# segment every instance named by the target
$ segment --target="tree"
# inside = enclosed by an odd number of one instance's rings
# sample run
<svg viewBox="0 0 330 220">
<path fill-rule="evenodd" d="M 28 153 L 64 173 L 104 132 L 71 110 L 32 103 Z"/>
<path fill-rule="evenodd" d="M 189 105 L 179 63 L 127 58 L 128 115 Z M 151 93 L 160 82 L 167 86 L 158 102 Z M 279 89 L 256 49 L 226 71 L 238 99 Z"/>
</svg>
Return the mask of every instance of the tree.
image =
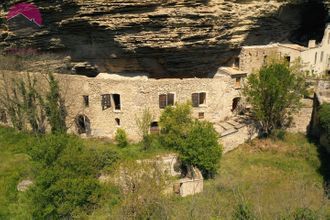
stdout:
<svg viewBox="0 0 330 220">
<path fill-rule="evenodd" d="M 306 91 L 305 82 L 303 78 L 299 76 L 295 69 L 289 67 L 286 62 L 278 60 L 273 60 L 272 62 L 262 67 L 257 74 L 251 74 L 247 79 L 247 84 L 244 89 L 243 92 L 246 97 L 248 102 L 252 105 L 252 110 L 256 119 L 260 124 L 265 135 L 269 135 L 275 129 L 283 129 L 289 126 L 292 120 L 292 114 L 299 110 L 301 104 L 300 101 Z"/>
<path fill-rule="evenodd" d="M 150 136 L 149 133 L 151 123 L 153 119 L 153 115 L 152 114 L 148 108 L 147 108 L 145 109 L 144 109 L 141 117 L 136 117 L 136 123 L 139 129 L 139 134 L 142 138 L 142 141 L 144 150 L 146 150 L 150 148 L 151 142 L 152 141 Z"/>
<path fill-rule="evenodd" d="M 45 108 L 49 125 L 50 123 L 52 133 L 66 133 L 67 129 L 66 122 L 67 110 L 66 112 L 65 102 L 62 96 L 61 95 L 58 81 L 55 78 L 52 74 L 48 74 L 49 91 L 46 97 Z"/>
<path fill-rule="evenodd" d="M 196 166 L 202 171 L 203 176 L 208 178 L 212 178 L 218 169 L 220 160 L 222 155 L 222 151 L 221 147 L 218 142 L 219 137 L 213 126 L 210 122 L 194 120 L 190 126 L 189 132 L 187 136 L 184 140 L 180 150 L 180 158 L 184 164 Z"/>
<path fill-rule="evenodd" d="M 203 121 L 194 120 L 191 115 L 191 106 L 188 102 L 184 104 L 176 104 L 175 107 L 170 106 L 165 109 L 160 118 L 160 123 L 162 130 L 161 140 L 162 144 L 169 148 L 177 150 L 183 163 L 187 166 L 197 166 L 202 172 L 205 178 L 213 177 L 219 167 L 219 163 L 222 153 L 221 147 L 218 142 L 218 135 L 211 123 Z"/>
</svg>

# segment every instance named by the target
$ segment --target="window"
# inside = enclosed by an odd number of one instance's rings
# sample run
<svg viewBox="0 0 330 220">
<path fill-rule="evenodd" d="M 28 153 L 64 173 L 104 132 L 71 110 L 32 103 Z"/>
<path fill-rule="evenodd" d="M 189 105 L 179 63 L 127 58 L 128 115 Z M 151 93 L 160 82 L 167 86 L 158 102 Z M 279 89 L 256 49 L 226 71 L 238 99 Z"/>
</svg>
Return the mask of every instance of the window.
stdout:
<svg viewBox="0 0 330 220">
<path fill-rule="evenodd" d="M 121 108 L 121 104 L 120 95 L 118 94 L 114 94 L 112 95 L 113 99 L 115 108 L 115 110 L 120 110 Z"/>
<path fill-rule="evenodd" d="M 204 115 L 205 117 L 204 112 L 199 112 L 198 115 L 199 120 L 200 119 L 204 119 Z"/>
<path fill-rule="evenodd" d="M 238 69 L 240 62 L 240 61 L 239 57 L 235 57 L 234 62 L 234 67 L 237 67 Z"/>
<path fill-rule="evenodd" d="M 291 60 L 291 57 L 289 56 L 285 56 L 284 58 L 289 64 Z"/>
<path fill-rule="evenodd" d="M 199 107 L 201 105 L 205 105 L 206 103 L 206 93 L 204 92 L 200 92 L 202 93 L 193 93 L 192 96 L 192 103 L 193 107 Z"/>
<path fill-rule="evenodd" d="M 85 107 L 89 107 L 89 96 L 85 95 L 83 97 L 83 102 Z"/>
<path fill-rule="evenodd" d="M 324 52 L 322 50 L 320 58 L 320 62 L 324 61 L 323 60 Z"/>
<path fill-rule="evenodd" d="M 116 125 L 119 126 L 121 125 L 120 119 L 118 118 L 116 118 L 115 121 L 116 121 Z"/>
<path fill-rule="evenodd" d="M 76 125 L 78 133 L 79 134 L 85 134 L 89 135 L 91 130 L 90 129 L 90 121 L 88 117 L 84 115 L 78 115 L 75 120 Z"/>
<path fill-rule="evenodd" d="M 153 134 L 159 134 L 160 130 L 159 127 L 158 122 L 152 122 L 150 126 L 150 133 Z"/>
<path fill-rule="evenodd" d="M 317 51 L 315 54 L 314 64 L 316 64 L 317 60 Z"/>
<path fill-rule="evenodd" d="M 165 108 L 166 106 L 170 106 L 174 105 L 174 95 L 173 93 L 169 93 L 167 94 L 160 94 L 159 97 L 159 107 L 161 108 Z"/>
<path fill-rule="evenodd" d="M 107 109 L 111 107 L 111 98 L 110 94 L 105 94 L 101 95 L 102 99 L 101 101 L 102 109 L 103 110 Z"/>
<path fill-rule="evenodd" d="M 263 60 L 263 64 L 266 64 L 268 56 L 266 55 L 264 55 Z"/>
<path fill-rule="evenodd" d="M 236 78 L 235 79 L 235 88 L 237 89 L 241 88 L 241 79 L 242 78 L 238 77 Z"/>
</svg>

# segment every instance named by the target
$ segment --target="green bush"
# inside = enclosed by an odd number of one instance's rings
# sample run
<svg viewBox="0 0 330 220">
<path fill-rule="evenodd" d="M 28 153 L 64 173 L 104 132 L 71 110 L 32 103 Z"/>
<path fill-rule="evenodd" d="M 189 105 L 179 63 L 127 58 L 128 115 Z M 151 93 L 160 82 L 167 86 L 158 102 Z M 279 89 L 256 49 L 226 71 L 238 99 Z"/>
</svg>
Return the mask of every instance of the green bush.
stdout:
<svg viewBox="0 0 330 220">
<path fill-rule="evenodd" d="M 180 155 L 180 159 L 187 165 L 197 166 L 202 172 L 205 177 L 212 177 L 217 171 L 222 152 L 221 147 L 218 143 L 218 135 L 210 122 L 202 122 L 197 120 L 193 120 L 191 114 L 191 107 L 189 103 L 185 104 L 178 104 L 174 107 L 167 107 L 161 116 L 160 121 L 162 130 L 161 139 L 162 144 L 165 146 L 178 151 Z"/>
<path fill-rule="evenodd" d="M 51 135 L 40 139 L 38 144 L 34 145 L 29 151 L 30 156 L 35 163 L 36 174 L 35 184 L 28 193 L 31 199 L 32 215 L 35 219 L 50 219 L 71 218 L 85 212 L 91 211 L 93 207 L 97 206 L 101 196 L 101 188 L 97 178 L 103 168 L 114 163 L 118 158 L 116 152 L 105 151 L 99 154 L 94 150 L 87 149 L 78 138 L 65 135 Z"/>
<path fill-rule="evenodd" d="M 241 204 L 238 204 L 234 211 L 233 218 L 233 219 L 238 220 L 255 220 L 256 218 L 251 208 L 248 204 L 244 203 L 239 203 Z"/>
<path fill-rule="evenodd" d="M 125 131 L 125 130 L 118 128 L 120 129 L 117 129 L 116 133 L 115 140 L 117 143 L 118 147 L 126 147 L 128 144 L 127 135 Z"/>
<path fill-rule="evenodd" d="M 212 124 L 208 122 L 195 121 L 190 124 L 190 130 L 187 136 L 184 140 L 179 151 L 182 162 L 190 165 L 197 166 L 202 172 L 204 177 L 213 177 L 216 172 L 218 168 L 222 153 L 222 149 L 218 143 L 218 135 L 214 128 Z"/>
</svg>

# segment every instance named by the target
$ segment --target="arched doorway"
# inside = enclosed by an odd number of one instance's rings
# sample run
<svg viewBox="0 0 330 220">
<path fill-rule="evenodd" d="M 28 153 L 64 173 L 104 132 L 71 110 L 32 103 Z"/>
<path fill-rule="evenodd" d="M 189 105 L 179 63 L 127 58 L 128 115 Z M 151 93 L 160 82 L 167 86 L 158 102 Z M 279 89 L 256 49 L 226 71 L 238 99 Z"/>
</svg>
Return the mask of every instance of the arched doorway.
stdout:
<svg viewBox="0 0 330 220">
<path fill-rule="evenodd" d="M 84 115 L 78 115 L 75 120 L 75 123 L 77 128 L 78 134 L 83 134 L 90 135 L 91 131 L 90 126 L 90 121 L 88 117 Z"/>
<path fill-rule="evenodd" d="M 232 104 L 232 110 L 233 112 L 237 110 L 238 110 L 239 105 L 241 98 L 239 97 L 237 97 L 233 99 Z"/>
</svg>

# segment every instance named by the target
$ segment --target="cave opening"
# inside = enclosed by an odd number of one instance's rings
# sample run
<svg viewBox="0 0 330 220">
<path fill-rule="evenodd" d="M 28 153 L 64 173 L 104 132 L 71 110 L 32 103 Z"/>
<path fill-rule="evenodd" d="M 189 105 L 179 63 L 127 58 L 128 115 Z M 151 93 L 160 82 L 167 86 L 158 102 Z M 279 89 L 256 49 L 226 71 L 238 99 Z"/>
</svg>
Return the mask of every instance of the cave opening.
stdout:
<svg viewBox="0 0 330 220">
<path fill-rule="evenodd" d="M 291 36 L 291 41 L 299 43 L 307 46 L 309 40 L 315 39 L 318 43 L 322 40 L 326 23 L 329 22 L 329 12 L 328 7 L 325 3 L 325 1 L 310 0 L 301 4 L 301 23 L 300 28 L 295 31 Z"/>
</svg>

